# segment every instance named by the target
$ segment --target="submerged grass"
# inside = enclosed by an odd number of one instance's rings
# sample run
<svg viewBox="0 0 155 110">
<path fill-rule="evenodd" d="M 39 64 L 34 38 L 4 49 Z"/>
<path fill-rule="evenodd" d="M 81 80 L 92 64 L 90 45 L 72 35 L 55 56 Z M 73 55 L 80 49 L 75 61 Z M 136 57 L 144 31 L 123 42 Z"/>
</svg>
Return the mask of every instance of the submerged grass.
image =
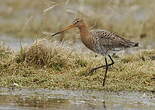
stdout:
<svg viewBox="0 0 155 110">
<path fill-rule="evenodd" d="M 0 87 L 8 87 L 31 88 L 38 88 L 61 89 L 92 89 L 112 91 L 120 91 L 124 90 L 129 91 L 155 91 L 155 81 L 151 80 L 155 75 L 155 61 L 151 60 L 151 56 L 155 56 L 155 50 L 137 52 L 139 53 L 132 55 L 125 55 L 118 59 L 115 59 L 116 62 L 113 67 L 109 69 L 105 87 L 102 86 L 102 82 L 104 74 L 104 70 L 101 69 L 90 76 L 86 74 L 92 67 L 99 65 L 103 63 L 102 61 L 103 57 L 99 56 L 95 58 L 94 55 L 77 53 L 72 51 L 68 48 L 64 48 L 55 44 L 50 44 L 45 40 L 40 40 L 35 42 L 32 46 L 25 48 L 21 49 L 21 51 L 17 53 L 9 52 L 7 48 L 0 47 L 0 54 L 2 54 L 0 65 Z"/>
</svg>

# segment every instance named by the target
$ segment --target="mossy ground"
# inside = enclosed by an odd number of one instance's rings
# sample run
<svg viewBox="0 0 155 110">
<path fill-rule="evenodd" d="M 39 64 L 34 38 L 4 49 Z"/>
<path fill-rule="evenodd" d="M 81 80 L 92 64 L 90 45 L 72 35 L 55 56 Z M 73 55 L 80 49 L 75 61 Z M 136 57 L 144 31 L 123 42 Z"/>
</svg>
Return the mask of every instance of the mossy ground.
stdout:
<svg viewBox="0 0 155 110">
<path fill-rule="evenodd" d="M 104 70 L 102 69 L 97 71 L 92 75 L 90 76 L 86 74 L 90 69 L 96 66 L 103 64 L 104 58 L 103 56 L 94 57 L 94 54 L 85 54 L 73 52 L 69 49 L 54 45 L 47 45 L 47 40 L 41 40 L 36 42 L 31 46 L 27 48 L 21 48 L 21 51 L 17 53 L 12 52 L 8 49 L 2 46 L 0 48 L 0 87 L 8 87 L 31 88 L 38 88 L 61 89 L 92 89 L 112 91 L 155 91 L 155 81 L 151 79 L 155 77 L 155 61 L 151 60 L 151 56 L 155 56 L 155 50 L 141 51 L 135 54 L 131 55 L 126 55 L 119 58 L 114 58 L 115 64 L 109 69 L 105 87 L 102 86 L 102 82 L 104 74 Z"/>
</svg>

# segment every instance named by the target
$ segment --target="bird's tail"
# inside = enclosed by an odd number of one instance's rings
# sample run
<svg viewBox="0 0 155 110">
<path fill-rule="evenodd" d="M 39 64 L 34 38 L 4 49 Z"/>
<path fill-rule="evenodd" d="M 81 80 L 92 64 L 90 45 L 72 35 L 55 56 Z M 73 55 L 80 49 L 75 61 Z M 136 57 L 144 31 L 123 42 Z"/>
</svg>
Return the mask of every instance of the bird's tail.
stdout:
<svg viewBox="0 0 155 110">
<path fill-rule="evenodd" d="M 132 41 L 128 42 L 128 47 L 138 47 L 139 45 L 139 43 L 137 42 L 130 42 Z"/>
<path fill-rule="evenodd" d="M 125 45 L 123 46 L 127 48 L 134 47 L 138 47 L 139 45 L 139 43 L 137 42 L 133 42 L 129 40 L 124 40 L 123 45 Z"/>
</svg>

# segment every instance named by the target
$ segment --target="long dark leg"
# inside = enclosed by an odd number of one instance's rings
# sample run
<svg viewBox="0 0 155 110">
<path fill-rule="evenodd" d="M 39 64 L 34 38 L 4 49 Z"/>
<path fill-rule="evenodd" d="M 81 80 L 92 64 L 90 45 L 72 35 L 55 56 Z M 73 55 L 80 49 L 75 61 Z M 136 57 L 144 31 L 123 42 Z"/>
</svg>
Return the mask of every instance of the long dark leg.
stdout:
<svg viewBox="0 0 155 110">
<path fill-rule="evenodd" d="M 110 55 L 108 55 L 112 63 L 110 64 L 109 65 L 105 56 L 105 60 L 106 66 L 105 75 L 103 81 L 103 87 L 105 85 L 106 77 L 107 77 L 108 67 L 114 64 L 114 62 Z"/>
<path fill-rule="evenodd" d="M 101 65 L 103 66 L 96 67 L 92 69 L 91 70 L 88 74 L 91 75 L 93 74 L 93 72 L 101 68 L 105 68 L 107 66 L 105 65 Z M 111 62 L 112 63 L 107 65 L 110 66 L 114 64 L 114 62 L 110 55 L 108 55 L 111 61 Z"/>
<path fill-rule="evenodd" d="M 87 74 L 91 75 L 97 70 L 106 66 L 104 65 L 97 67 L 91 69 L 89 73 Z"/>
<path fill-rule="evenodd" d="M 106 65 L 104 66 L 106 66 L 105 75 L 103 81 L 103 87 L 105 85 L 105 81 L 107 76 L 108 67 L 107 58 L 105 56 L 105 61 Z"/>
<path fill-rule="evenodd" d="M 107 65 L 110 66 L 114 64 L 114 62 L 111 56 L 109 55 L 108 55 L 112 63 Z"/>
</svg>

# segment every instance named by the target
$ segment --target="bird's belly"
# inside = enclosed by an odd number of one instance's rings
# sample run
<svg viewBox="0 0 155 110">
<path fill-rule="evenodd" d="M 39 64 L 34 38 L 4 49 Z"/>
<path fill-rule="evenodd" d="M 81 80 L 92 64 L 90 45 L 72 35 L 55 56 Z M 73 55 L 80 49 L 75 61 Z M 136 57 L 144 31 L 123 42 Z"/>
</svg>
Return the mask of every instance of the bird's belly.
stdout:
<svg viewBox="0 0 155 110">
<path fill-rule="evenodd" d="M 105 48 L 99 49 L 101 48 L 97 49 L 96 48 L 95 52 L 102 55 L 106 55 L 116 53 L 124 49 L 122 48 Z"/>
<path fill-rule="evenodd" d="M 107 55 L 108 53 L 107 48 L 98 46 L 99 45 L 95 45 L 93 51 L 96 53 L 103 55 Z"/>
<path fill-rule="evenodd" d="M 104 55 L 105 51 L 104 53 L 103 49 L 98 48 L 100 47 L 96 48 L 95 44 L 94 46 L 92 45 L 91 47 L 84 42 L 83 43 L 85 46 L 86 47 L 90 50 L 94 52 L 99 54 Z"/>
</svg>

